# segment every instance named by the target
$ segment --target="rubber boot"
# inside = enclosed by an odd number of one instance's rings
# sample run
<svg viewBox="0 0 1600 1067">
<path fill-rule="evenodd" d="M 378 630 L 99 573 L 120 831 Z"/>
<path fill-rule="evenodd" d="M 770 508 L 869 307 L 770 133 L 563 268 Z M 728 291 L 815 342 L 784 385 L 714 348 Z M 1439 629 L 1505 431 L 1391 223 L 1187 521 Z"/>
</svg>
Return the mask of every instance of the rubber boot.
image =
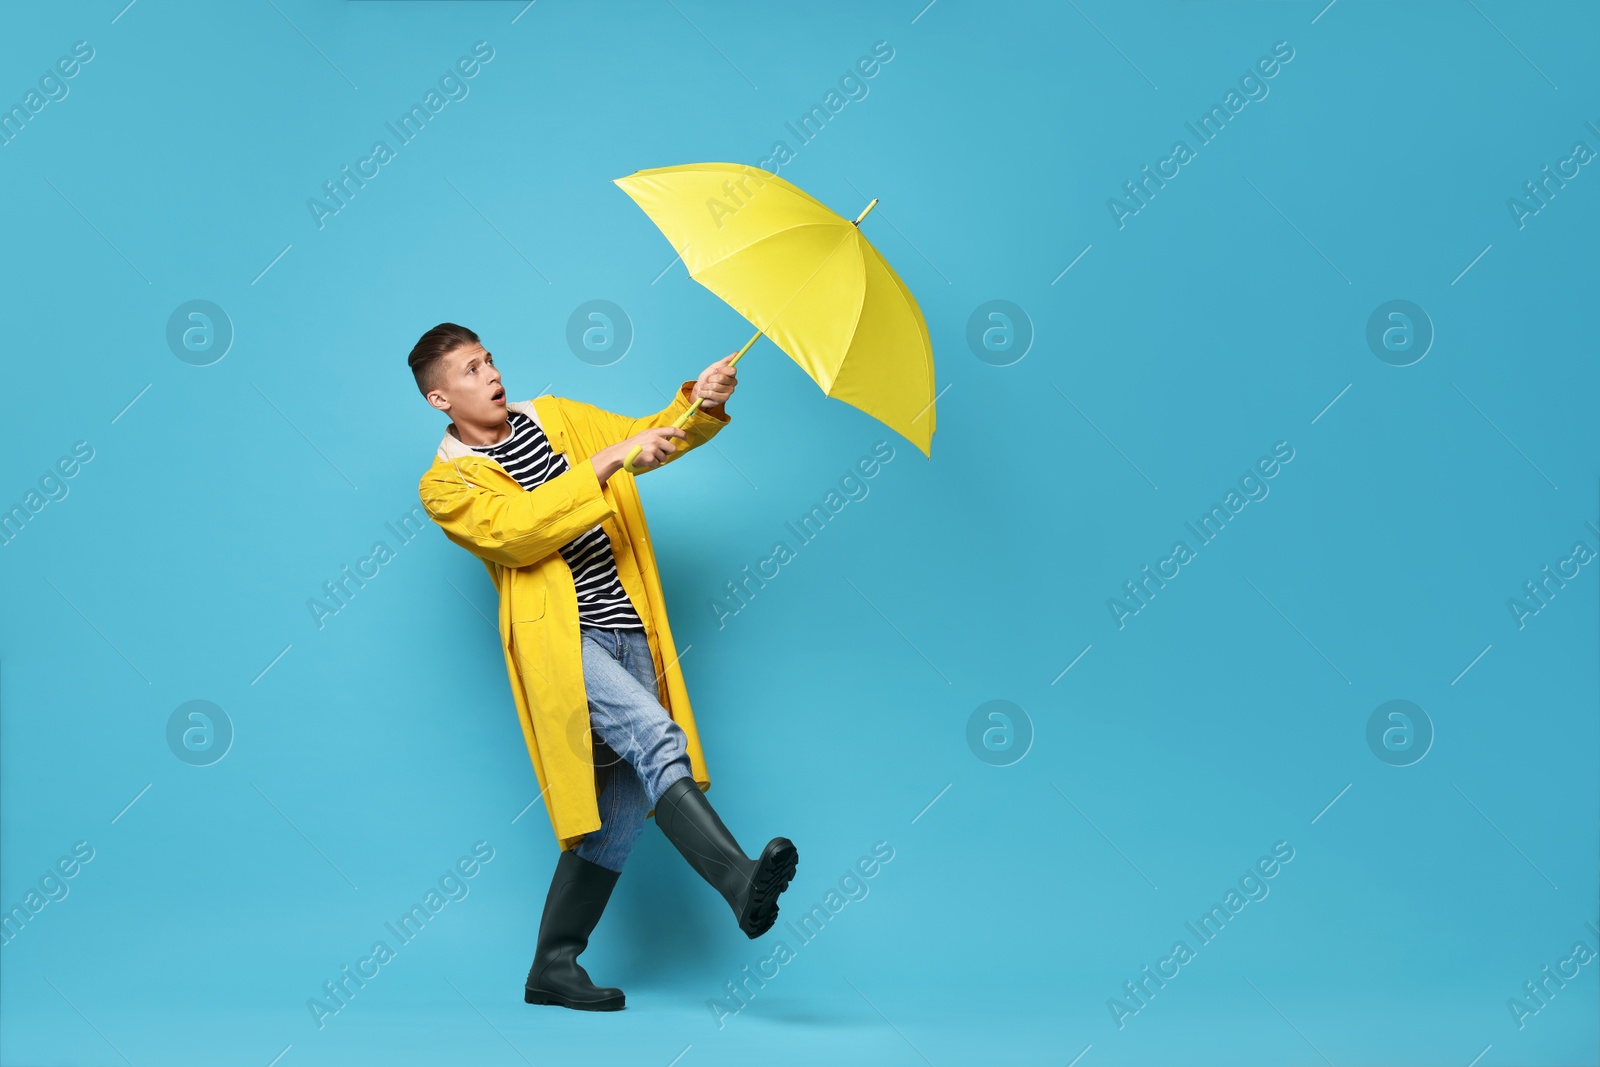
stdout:
<svg viewBox="0 0 1600 1067">
<path fill-rule="evenodd" d="M 791 840 L 783 837 L 772 838 L 756 861 L 749 859 L 690 776 L 675 781 L 661 797 L 655 809 L 656 824 L 695 871 L 723 896 L 734 912 L 741 930 L 752 940 L 772 928 L 778 913 L 778 897 L 787 887 L 797 869 L 798 853 Z"/>
<path fill-rule="evenodd" d="M 535 957 L 525 984 L 525 1002 L 531 1004 L 551 1004 L 579 1010 L 602 1011 L 620 1010 L 626 1005 L 622 989 L 595 986 L 577 960 L 599 920 L 620 874 L 584 859 L 572 850 L 561 851 L 545 904 L 538 935 Z"/>
</svg>

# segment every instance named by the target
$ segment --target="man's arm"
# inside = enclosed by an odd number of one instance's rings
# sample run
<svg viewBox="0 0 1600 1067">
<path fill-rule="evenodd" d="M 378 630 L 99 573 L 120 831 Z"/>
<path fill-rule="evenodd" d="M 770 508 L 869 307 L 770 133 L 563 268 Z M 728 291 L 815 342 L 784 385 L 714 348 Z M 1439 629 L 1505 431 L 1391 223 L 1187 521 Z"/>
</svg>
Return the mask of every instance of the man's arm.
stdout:
<svg viewBox="0 0 1600 1067">
<path fill-rule="evenodd" d="M 602 491 L 596 467 L 587 460 L 571 465 L 570 469 L 530 490 L 507 494 L 488 488 L 469 485 L 452 464 L 437 465 L 424 475 L 419 485 L 419 494 L 425 510 L 450 538 L 479 557 L 512 568 L 525 566 L 545 557 L 616 512 Z"/>
<path fill-rule="evenodd" d="M 671 426 L 694 403 L 690 398 L 696 381 L 684 381 L 670 404 L 654 414 L 638 418 L 630 418 L 570 398 L 556 398 L 571 411 L 580 412 L 602 428 L 603 436 L 613 443 L 621 442 L 647 429 Z M 704 401 L 683 425 L 686 438 L 673 440 L 677 450 L 664 457 L 659 467 L 674 460 L 715 436 L 731 419 L 720 404 L 710 407 Z"/>
</svg>

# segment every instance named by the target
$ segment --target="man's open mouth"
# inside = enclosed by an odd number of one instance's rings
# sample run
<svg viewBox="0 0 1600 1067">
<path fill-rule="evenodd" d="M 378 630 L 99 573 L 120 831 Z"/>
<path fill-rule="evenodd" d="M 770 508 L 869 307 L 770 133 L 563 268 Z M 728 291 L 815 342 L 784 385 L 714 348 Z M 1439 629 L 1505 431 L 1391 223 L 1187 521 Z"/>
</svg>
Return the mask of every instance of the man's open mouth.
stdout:
<svg viewBox="0 0 1600 1067">
<path fill-rule="evenodd" d="M 505 392 L 503 388 L 499 388 L 491 397 L 491 401 L 499 403 L 504 401 L 505 396 Z"/>
</svg>

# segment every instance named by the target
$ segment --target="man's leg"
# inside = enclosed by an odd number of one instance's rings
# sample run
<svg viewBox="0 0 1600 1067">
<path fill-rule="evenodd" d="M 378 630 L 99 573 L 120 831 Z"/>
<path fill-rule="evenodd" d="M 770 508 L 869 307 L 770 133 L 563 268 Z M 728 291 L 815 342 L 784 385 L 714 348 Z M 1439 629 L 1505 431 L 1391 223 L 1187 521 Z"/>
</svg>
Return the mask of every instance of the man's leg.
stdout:
<svg viewBox="0 0 1600 1067">
<path fill-rule="evenodd" d="M 615 717 L 628 726 L 631 735 L 620 741 L 608 734 L 618 751 L 634 762 L 656 814 L 657 826 L 686 860 L 730 905 L 743 932 L 752 939 L 772 928 L 778 913 L 778 899 L 792 880 L 798 861 L 797 849 L 786 837 L 773 838 L 756 860 L 749 859 L 694 781 L 686 754 L 686 737 L 656 698 L 656 676 L 647 637 L 643 630 L 622 630 L 622 661 L 637 680 L 647 699 L 637 699 L 628 715 Z"/>
<path fill-rule="evenodd" d="M 608 744 L 596 737 L 593 742 L 597 774 L 603 783 L 598 802 L 602 825 L 600 829 L 587 834 L 574 850 L 584 859 L 616 872 L 621 872 L 644 825 L 648 804 L 643 787 L 633 767 L 613 751 Z"/>
<path fill-rule="evenodd" d="M 661 795 L 675 782 L 692 774 L 685 734 L 659 701 L 655 673 L 646 636 L 642 629 L 607 630 L 587 627 L 581 629 L 584 673 L 593 734 L 635 770 L 646 803 L 639 813 L 638 831 L 643 829 L 643 813 L 656 805 Z"/>
<path fill-rule="evenodd" d="M 524 988 L 527 1003 L 552 1004 L 586 1010 L 618 1010 L 626 1004 L 621 989 L 595 986 L 577 958 L 584 950 L 642 828 L 651 802 L 637 771 L 607 743 L 606 738 L 656 737 L 662 730 L 642 701 L 646 694 L 662 718 L 666 713 L 635 677 L 621 666 L 625 638 L 614 631 L 583 628 L 580 635 L 586 689 L 589 695 L 593 753 L 602 826 L 559 857 L 547 899 L 533 965 Z M 671 753 L 673 745 L 656 741 L 655 750 Z M 623 744 L 625 751 L 644 745 Z"/>
<path fill-rule="evenodd" d="M 618 873 L 579 857 L 575 850 L 564 850 L 558 857 L 540 922 L 534 959 L 525 982 L 525 1003 L 555 1005 L 581 1010 L 615 1011 L 626 1007 L 622 989 L 596 986 L 576 958 L 587 948 L 589 937 L 601 916 L 617 881 Z"/>
</svg>

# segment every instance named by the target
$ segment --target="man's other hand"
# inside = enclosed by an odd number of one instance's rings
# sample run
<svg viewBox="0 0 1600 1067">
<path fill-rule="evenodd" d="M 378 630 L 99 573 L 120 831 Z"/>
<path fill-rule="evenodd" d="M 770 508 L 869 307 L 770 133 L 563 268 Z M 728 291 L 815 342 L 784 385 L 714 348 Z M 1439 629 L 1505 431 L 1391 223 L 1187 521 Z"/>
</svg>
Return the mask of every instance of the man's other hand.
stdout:
<svg viewBox="0 0 1600 1067">
<path fill-rule="evenodd" d="M 600 484 L 604 485 L 612 474 L 621 468 L 626 458 L 635 446 L 641 447 L 642 453 L 634 462 L 634 466 L 642 470 L 654 469 L 679 449 L 676 441 L 686 439 L 687 435 L 683 429 L 675 426 L 649 428 L 621 442 L 603 448 L 590 458 Z"/>
</svg>

